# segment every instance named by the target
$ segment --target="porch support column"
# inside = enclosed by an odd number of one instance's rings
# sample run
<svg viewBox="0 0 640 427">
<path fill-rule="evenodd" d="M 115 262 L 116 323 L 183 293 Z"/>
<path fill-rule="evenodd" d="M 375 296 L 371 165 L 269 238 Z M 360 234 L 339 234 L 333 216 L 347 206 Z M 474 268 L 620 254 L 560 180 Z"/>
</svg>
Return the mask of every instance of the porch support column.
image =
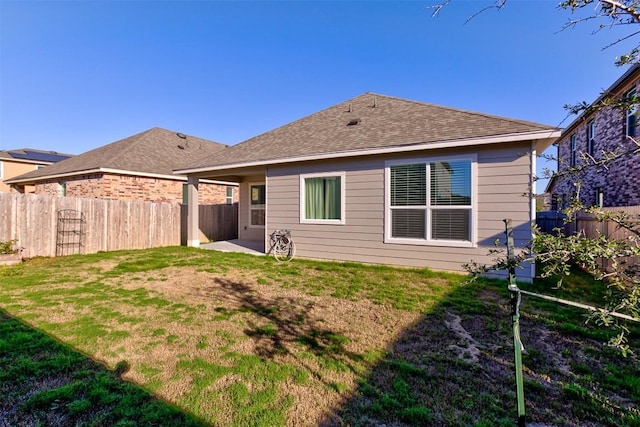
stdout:
<svg viewBox="0 0 640 427">
<path fill-rule="evenodd" d="M 199 213 L 198 188 L 199 180 L 198 178 L 189 176 L 188 179 L 187 198 L 188 202 L 187 211 L 187 246 L 194 247 L 199 247 L 200 243 L 199 238 Z"/>
</svg>

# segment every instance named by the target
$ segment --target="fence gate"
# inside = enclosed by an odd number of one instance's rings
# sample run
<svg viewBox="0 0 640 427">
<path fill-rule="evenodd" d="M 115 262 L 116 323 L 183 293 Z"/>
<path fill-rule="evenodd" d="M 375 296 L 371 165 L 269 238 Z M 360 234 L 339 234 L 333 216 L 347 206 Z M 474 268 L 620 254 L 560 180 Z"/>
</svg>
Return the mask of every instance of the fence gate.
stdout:
<svg viewBox="0 0 640 427">
<path fill-rule="evenodd" d="M 56 243 L 56 256 L 64 256 L 74 254 L 79 254 L 83 253 L 84 241 L 84 227 L 85 221 L 83 212 L 75 210 L 58 210 L 57 232 Z"/>
</svg>

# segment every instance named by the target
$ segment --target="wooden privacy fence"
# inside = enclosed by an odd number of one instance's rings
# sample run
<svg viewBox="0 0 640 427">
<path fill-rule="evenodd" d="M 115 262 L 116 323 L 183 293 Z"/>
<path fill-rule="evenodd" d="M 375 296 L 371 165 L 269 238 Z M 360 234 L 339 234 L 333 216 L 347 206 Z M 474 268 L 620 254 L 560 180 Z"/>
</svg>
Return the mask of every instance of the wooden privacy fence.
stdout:
<svg viewBox="0 0 640 427">
<path fill-rule="evenodd" d="M 543 211 L 536 213 L 536 224 L 539 228 L 541 232 L 546 233 L 554 233 L 554 228 L 562 228 L 567 235 L 566 225 L 563 220 L 567 217 L 563 213 L 556 211 Z"/>
<path fill-rule="evenodd" d="M 200 228 L 199 238 L 201 242 L 228 240 L 237 239 L 238 235 L 238 203 L 231 205 L 224 204 L 212 205 L 199 205 L 199 230 Z M 180 205 L 181 225 L 181 244 L 185 244 L 187 240 L 187 212 L 188 206 L 184 205 Z"/>
<path fill-rule="evenodd" d="M 0 193 L 0 241 L 17 239 L 20 246 L 24 247 L 23 257 L 46 256 L 55 256 L 65 244 L 77 249 L 62 251 L 62 254 L 149 248 L 184 244 L 186 240 L 186 207 L 177 204 L 135 201 L 122 201 L 57 197 L 27 194 Z M 233 239 L 237 237 L 237 205 L 206 205 L 199 207 L 201 241 Z M 74 210 L 78 217 L 72 214 Z"/>
<path fill-rule="evenodd" d="M 598 234 L 603 235 L 610 239 L 617 240 L 624 240 L 628 238 L 630 234 L 627 230 L 620 228 L 612 221 L 600 221 L 592 215 L 588 215 L 583 213 L 577 214 L 575 220 L 570 222 L 564 223 L 566 216 L 558 212 L 538 212 L 536 222 L 542 232 L 550 233 L 554 233 L 554 228 L 561 228 L 564 235 L 571 235 L 577 232 L 583 233 L 585 237 L 594 238 L 598 236 Z M 619 207 L 603 208 L 603 210 L 610 211 L 619 211 L 626 212 L 631 218 L 640 223 L 640 206 L 633 206 L 629 207 Z M 640 258 L 624 258 L 627 263 L 632 264 L 640 263 Z M 603 262 L 603 267 L 607 267 Z"/>
<path fill-rule="evenodd" d="M 560 212 L 549 211 L 547 212 L 537 212 L 536 218 L 536 223 L 542 232 L 549 233 L 553 233 L 554 228 L 562 228 L 565 235 L 571 235 L 578 231 L 584 232 L 586 237 L 596 237 L 598 232 L 611 238 L 616 239 L 625 239 L 628 234 L 625 230 L 618 229 L 616 224 L 611 221 L 600 221 L 592 215 L 581 213 L 577 214 L 575 220 L 567 223 L 564 222 L 566 216 Z M 635 216 L 636 221 L 640 222 L 640 206 L 631 206 L 629 207 L 619 207 L 603 208 L 604 211 L 618 211 L 625 212 L 633 219 Z"/>
</svg>

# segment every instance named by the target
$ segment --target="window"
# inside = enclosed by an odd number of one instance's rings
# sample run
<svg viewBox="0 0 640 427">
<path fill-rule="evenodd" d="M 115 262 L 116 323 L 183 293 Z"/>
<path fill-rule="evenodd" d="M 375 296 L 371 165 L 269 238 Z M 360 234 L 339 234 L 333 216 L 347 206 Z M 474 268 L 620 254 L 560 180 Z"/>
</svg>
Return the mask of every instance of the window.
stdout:
<svg viewBox="0 0 640 427">
<path fill-rule="evenodd" d="M 602 188 L 596 188 L 595 191 L 595 201 L 594 205 L 597 207 L 602 208 L 604 205 L 604 194 Z"/>
<path fill-rule="evenodd" d="M 229 186 L 226 189 L 226 204 L 230 205 L 233 204 L 233 187 Z"/>
<path fill-rule="evenodd" d="M 300 191 L 301 195 L 300 200 L 301 223 L 323 223 L 345 224 L 345 173 L 337 173 L 309 174 L 300 176 Z"/>
<path fill-rule="evenodd" d="M 59 195 L 65 197 L 67 194 L 67 182 L 65 181 L 60 181 L 59 184 Z"/>
<path fill-rule="evenodd" d="M 627 93 L 626 97 L 630 104 L 626 111 L 626 135 L 632 137 L 637 137 L 637 123 L 638 119 L 637 115 L 639 107 L 636 101 L 637 94 L 636 89 L 633 89 Z"/>
<path fill-rule="evenodd" d="M 250 226 L 259 227 L 265 227 L 266 198 L 266 184 L 252 184 L 250 187 L 250 215 L 249 222 Z"/>
<path fill-rule="evenodd" d="M 559 200 L 558 209 L 560 211 L 567 209 L 568 205 L 568 200 L 566 195 L 564 194 L 563 194 L 559 196 Z"/>
<path fill-rule="evenodd" d="M 593 156 L 595 148 L 595 137 L 596 131 L 595 120 L 593 120 L 588 123 L 587 128 L 587 151 L 589 155 Z"/>
<path fill-rule="evenodd" d="M 420 243 L 456 245 L 471 245 L 473 241 L 473 205 L 475 158 L 454 157 L 447 159 L 422 160 L 407 162 L 396 161 L 387 163 L 386 173 L 387 177 L 387 219 L 386 240 L 391 242 L 420 244 Z"/>
<path fill-rule="evenodd" d="M 577 134 L 572 134 L 570 140 L 570 157 L 569 161 L 570 163 L 570 167 L 572 167 L 576 166 L 577 148 Z"/>
</svg>

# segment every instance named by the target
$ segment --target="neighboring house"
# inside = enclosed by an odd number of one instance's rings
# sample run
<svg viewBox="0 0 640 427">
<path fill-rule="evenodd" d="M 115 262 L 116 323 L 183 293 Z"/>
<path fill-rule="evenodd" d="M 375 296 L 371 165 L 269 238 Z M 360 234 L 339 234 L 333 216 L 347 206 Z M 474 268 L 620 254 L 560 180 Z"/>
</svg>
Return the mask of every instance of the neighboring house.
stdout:
<svg viewBox="0 0 640 427">
<path fill-rule="evenodd" d="M 535 196 L 536 202 L 536 209 L 538 212 L 543 211 L 548 211 L 551 206 L 551 202 L 552 198 L 550 193 L 544 192 L 546 193 L 539 194 Z"/>
<path fill-rule="evenodd" d="M 531 225 L 535 218 L 535 203 L 530 195 L 536 156 L 556 140 L 561 132 L 551 126 L 411 101 L 392 97 L 366 93 L 231 147 L 221 153 L 175 172 L 190 177 L 189 195 L 193 201 L 199 197 L 196 185 L 199 179 L 233 180 L 240 183 L 239 222 L 239 239 L 257 241 L 265 245 L 274 229 L 290 229 L 300 257 L 426 267 L 442 270 L 460 271 L 468 261 L 492 262 L 488 252 L 497 238 L 504 240 L 504 218 L 512 218 L 517 246 L 523 247 L 531 237 Z M 190 208 L 188 244 L 197 246 L 197 211 Z M 534 274 L 531 268 L 524 275 Z"/>
<path fill-rule="evenodd" d="M 11 150 L 0 150 L 0 192 L 10 192 L 11 187 L 3 181 L 29 172 L 36 170 L 68 158 L 73 156 L 72 155 L 60 153 L 53 151 L 46 151 L 26 148 Z M 35 188 L 31 187 L 24 190 L 27 192 L 33 192 Z"/>
<path fill-rule="evenodd" d="M 12 185 L 15 191 L 23 192 L 26 185 L 34 186 L 36 194 L 119 200 L 134 200 L 179 203 L 186 203 L 186 178 L 174 175 L 171 170 L 220 154 L 227 149 L 225 145 L 159 128 L 153 128 L 146 131 L 73 157 L 46 168 L 30 172 L 5 181 Z M 200 189 L 201 193 L 200 204 L 221 204 L 238 202 L 238 187 L 236 183 L 203 181 Z"/>
<path fill-rule="evenodd" d="M 577 195 L 585 206 L 615 207 L 640 205 L 640 145 L 635 141 L 639 141 L 640 129 L 638 125 L 638 106 L 627 110 L 610 107 L 582 114 L 563 131 L 557 144 L 558 150 L 558 172 L 550 181 L 546 189 L 552 196 L 551 210 L 557 210 L 565 208 L 571 199 Z M 626 97 L 633 98 L 640 96 L 638 85 L 640 78 L 640 65 L 634 65 L 604 92 L 594 103 L 595 106 L 607 98 L 613 97 L 621 99 Z M 624 154 L 612 161 L 603 164 L 602 160 L 613 153 Z"/>
</svg>

